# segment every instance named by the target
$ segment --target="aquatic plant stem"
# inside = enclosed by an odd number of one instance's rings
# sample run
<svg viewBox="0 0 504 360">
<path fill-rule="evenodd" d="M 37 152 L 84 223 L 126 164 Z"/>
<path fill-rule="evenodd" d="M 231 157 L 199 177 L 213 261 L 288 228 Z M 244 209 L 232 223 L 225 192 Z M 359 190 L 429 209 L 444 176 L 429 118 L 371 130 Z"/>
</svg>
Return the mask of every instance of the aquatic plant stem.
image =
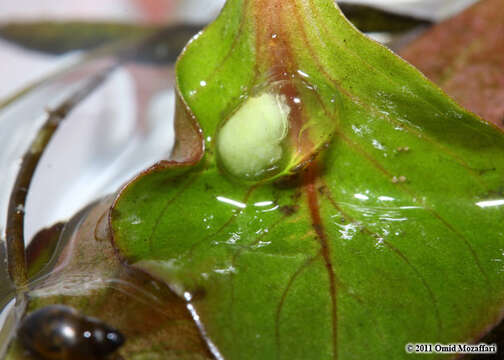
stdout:
<svg viewBox="0 0 504 360">
<path fill-rule="evenodd" d="M 25 209 L 27 194 L 33 178 L 34 173 L 41 158 L 47 146 L 55 132 L 61 123 L 67 116 L 71 110 L 83 100 L 101 84 L 116 65 L 114 64 L 89 79 L 84 85 L 74 92 L 60 105 L 56 109 L 47 111 L 47 119 L 45 123 L 38 132 L 30 147 L 23 157 L 15 182 L 8 205 L 6 236 L 8 271 L 11 278 L 14 284 L 17 288 L 25 286 L 28 280 L 25 248 L 24 229 Z"/>
</svg>

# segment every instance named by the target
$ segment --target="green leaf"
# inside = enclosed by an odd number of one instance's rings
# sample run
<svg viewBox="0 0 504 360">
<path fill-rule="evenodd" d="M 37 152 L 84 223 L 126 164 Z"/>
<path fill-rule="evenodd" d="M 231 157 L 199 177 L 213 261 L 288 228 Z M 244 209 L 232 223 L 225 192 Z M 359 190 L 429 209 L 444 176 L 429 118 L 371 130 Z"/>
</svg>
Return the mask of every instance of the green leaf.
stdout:
<svg viewBox="0 0 504 360">
<path fill-rule="evenodd" d="M 192 306 L 211 350 L 217 358 L 238 359 L 399 359 L 412 357 L 404 351 L 406 343 L 426 342 L 441 343 L 475 341 L 501 318 L 504 299 L 504 235 L 501 224 L 504 219 L 504 136 L 499 130 L 458 106 L 411 66 L 352 27 L 331 0 L 229 0 L 219 18 L 187 46 L 177 65 L 179 90 L 177 126 L 184 129 L 173 161 L 162 161 L 127 184 L 118 195 L 110 219 L 114 243 L 124 260 L 164 281 Z M 242 144 L 266 141 L 265 145 L 278 144 L 253 128 L 270 117 L 282 121 L 280 113 L 288 113 L 288 136 L 282 140 L 282 161 L 265 164 L 260 177 L 239 173 L 229 166 L 230 151 L 221 152 L 219 139 L 228 124 L 237 124 L 235 138 L 224 137 L 255 162 L 257 156 Z M 268 110 L 257 99 L 266 94 L 278 99 L 278 110 Z M 255 120 L 247 106 L 255 108 L 259 114 Z M 433 353 L 424 358 L 447 358 Z M 268 153 L 276 160 L 275 146 Z"/>
</svg>

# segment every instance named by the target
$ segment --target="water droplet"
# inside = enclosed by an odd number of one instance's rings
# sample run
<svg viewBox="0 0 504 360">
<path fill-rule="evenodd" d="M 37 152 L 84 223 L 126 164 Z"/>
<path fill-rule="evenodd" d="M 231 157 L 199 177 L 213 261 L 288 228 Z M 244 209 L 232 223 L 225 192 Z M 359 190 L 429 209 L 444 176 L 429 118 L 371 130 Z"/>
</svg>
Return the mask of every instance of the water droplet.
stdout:
<svg viewBox="0 0 504 360">
<path fill-rule="evenodd" d="M 385 150 L 385 148 L 378 140 L 374 139 L 372 141 L 373 146 L 377 149 L 383 151 Z"/>
<path fill-rule="evenodd" d="M 228 204 L 235 207 L 243 209 L 246 208 L 246 204 L 243 203 L 239 201 L 234 200 L 221 196 L 217 196 L 217 200 L 220 202 Z"/>
<path fill-rule="evenodd" d="M 359 224 L 355 223 L 350 223 L 345 225 L 337 224 L 340 228 L 339 233 L 341 234 L 341 238 L 345 240 L 352 240 L 359 228 Z"/>
<path fill-rule="evenodd" d="M 309 78 L 309 75 L 306 73 L 300 70 L 297 70 L 297 73 L 304 78 Z"/>
<path fill-rule="evenodd" d="M 497 199 L 495 200 L 489 200 L 477 202 L 476 205 L 481 208 L 497 207 L 502 206 L 504 205 L 504 199 Z"/>
<path fill-rule="evenodd" d="M 380 237 L 376 240 L 375 246 L 377 249 L 381 249 L 384 248 L 384 239 Z"/>
<path fill-rule="evenodd" d="M 369 200 L 369 197 L 363 194 L 354 194 L 354 198 L 361 200 Z"/>
<path fill-rule="evenodd" d="M 377 198 L 381 201 L 394 201 L 395 199 L 391 197 L 385 196 L 380 196 Z"/>
<path fill-rule="evenodd" d="M 225 242 L 226 244 L 233 245 L 237 243 L 240 239 L 241 238 L 241 234 L 237 233 L 233 233 L 231 237 Z"/>
<path fill-rule="evenodd" d="M 273 201 L 264 201 L 262 202 L 256 202 L 254 205 L 254 206 L 259 207 L 263 207 L 268 206 L 273 204 Z"/>
<path fill-rule="evenodd" d="M 220 269 L 214 269 L 214 271 L 215 273 L 224 275 L 225 274 L 235 273 L 236 271 L 236 269 L 231 265 L 226 268 Z"/>
</svg>

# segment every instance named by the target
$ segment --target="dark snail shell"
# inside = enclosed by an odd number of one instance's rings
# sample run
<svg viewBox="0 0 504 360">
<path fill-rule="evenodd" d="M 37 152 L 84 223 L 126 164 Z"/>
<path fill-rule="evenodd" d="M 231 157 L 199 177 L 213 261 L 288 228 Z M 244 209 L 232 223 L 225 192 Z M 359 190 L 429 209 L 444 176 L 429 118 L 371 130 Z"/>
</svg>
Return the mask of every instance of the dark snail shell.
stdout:
<svg viewBox="0 0 504 360">
<path fill-rule="evenodd" d="M 77 311 L 69 307 L 61 305 L 52 305 L 40 309 L 28 315 L 23 321 L 18 331 L 19 340 L 28 349 L 43 359 L 52 360 L 65 360 L 100 359 L 118 349 L 124 342 L 124 337 L 120 332 L 110 327 L 97 319 L 80 315 Z"/>
</svg>

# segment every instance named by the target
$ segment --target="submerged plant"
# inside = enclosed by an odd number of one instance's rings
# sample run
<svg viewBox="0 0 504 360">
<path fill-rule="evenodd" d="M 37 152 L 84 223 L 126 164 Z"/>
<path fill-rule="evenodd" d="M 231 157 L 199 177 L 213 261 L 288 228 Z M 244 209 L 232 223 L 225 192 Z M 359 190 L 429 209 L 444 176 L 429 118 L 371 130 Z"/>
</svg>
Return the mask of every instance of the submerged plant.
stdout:
<svg viewBox="0 0 504 360">
<path fill-rule="evenodd" d="M 500 320 L 504 297 L 502 210 L 504 167 L 504 136 L 500 130 L 460 107 L 407 62 L 354 29 L 332 0 L 228 0 L 219 18 L 189 43 L 177 62 L 176 143 L 172 156 L 154 165 L 123 186 L 118 193 L 92 209 L 64 249 L 49 264 L 59 271 L 48 273 L 30 301 L 30 310 L 55 302 L 66 302 L 86 312 L 98 313 L 126 335 L 127 341 L 120 353 L 124 358 L 311 359 L 408 359 L 405 346 L 410 343 L 442 343 L 473 342 Z M 77 297 L 51 292 L 46 297 L 35 294 L 59 282 L 78 284 L 81 274 L 107 284 Z M 20 351 L 14 344 L 10 359 L 18 359 Z M 434 352 L 425 358 L 442 358 Z"/>
</svg>

